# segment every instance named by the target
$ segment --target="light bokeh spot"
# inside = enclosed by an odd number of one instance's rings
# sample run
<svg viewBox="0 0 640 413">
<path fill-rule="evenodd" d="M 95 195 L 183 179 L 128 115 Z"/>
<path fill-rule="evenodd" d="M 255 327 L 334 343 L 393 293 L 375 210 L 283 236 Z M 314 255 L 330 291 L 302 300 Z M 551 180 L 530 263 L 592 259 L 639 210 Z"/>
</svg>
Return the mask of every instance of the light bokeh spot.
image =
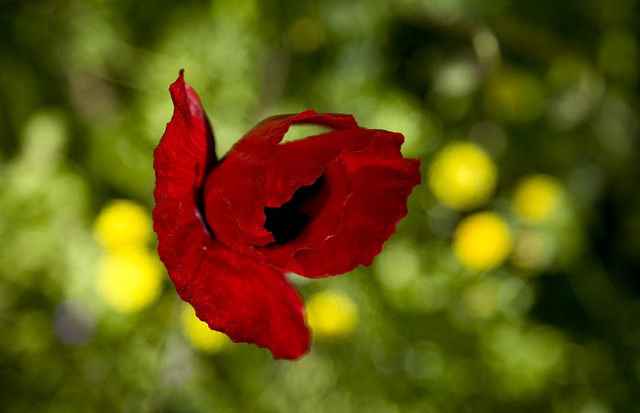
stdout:
<svg viewBox="0 0 640 413">
<path fill-rule="evenodd" d="M 485 150 L 474 144 L 467 142 L 455 142 L 446 146 L 435 158 L 429 170 L 429 184 L 434 195 L 439 201 L 457 210 L 466 210 L 481 206 L 487 203 L 494 191 L 498 175 L 497 168 Z"/>
<path fill-rule="evenodd" d="M 343 293 L 336 291 L 323 291 L 313 295 L 309 300 L 306 307 L 307 311 L 307 321 L 315 337 L 319 339 L 330 338 L 338 338 L 347 336 L 356 328 L 359 318 L 358 308 L 351 298 Z"/>
<path fill-rule="evenodd" d="M 94 226 L 94 237 L 107 249 L 113 251 L 127 248 L 133 246 L 142 246 L 149 242 L 152 238 L 153 232 L 152 230 L 153 226 L 151 218 L 146 209 L 140 205 L 132 201 L 123 199 L 113 200 L 104 207 L 96 219 Z"/>
<path fill-rule="evenodd" d="M 480 212 L 471 215 L 460 222 L 454 234 L 453 249 L 457 257 L 464 266 L 472 270 L 483 271 L 494 269 L 501 265 L 510 253 L 512 249 L 512 243 L 509 229 L 506 223 L 498 214 L 491 212 Z"/>
<path fill-rule="evenodd" d="M 462 301 L 465 309 L 471 317 L 481 319 L 487 319 L 493 316 L 499 308 L 499 303 L 498 299 L 499 293 L 498 287 L 494 283 L 488 282 L 479 282 L 467 288 L 462 295 Z"/>
<path fill-rule="evenodd" d="M 494 325 L 484 335 L 485 343 L 486 359 L 498 379 L 496 385 L 500 386 L 501 390 L 510 395 L 531 394 L 542 391 L 547 383 L 561 371 L 564 360 L 563 354 L 565 343 L 562 335 L 551 327 L 521 326 L 514 324 L 503 323 Z"/>
<path fill-rule="evenodd" d="M 553 238 L 545 232 L 535 229 L 524 229 L 517 232 L 515 236 L 514 247 L 512 262 L 518 267 L 529 270 L 541 269 L 547 267 L 552 261 L 556 253 L 557 246 Z"/>
<path fill-rule="evenodd" d="M 116 253 L 112 253 L 104 257 L 98 265 L 98 288 L 101 295 L 108 305 L 121 313 L 135 313 L 153 304 L 158 298 L 162 290 L 163 275 L 162 266 L 157 257 L 142 249 L 132 249 Z"/>
<path fill-rule="evenodd" d="M 421 273 L 420 259 L 416 248 L 411 244 L 405 241 L 397 241 L 386 246 L 381 254 L 376 258 L 375 263 L 374 270 L 378 280 L 386 289 L 397 291 L 405 289 L 412 285 L 416 279 L 420 277 Z"/>
<path fill-rule="evenodd" d="M 528 220 L 535 222 L 541 222 L 547 220 L 557 208 L 559 204 L 560 195 L 562 191 L 561 185 L 556 178 L 546 175 L 538 174 L 528 176 L 519 181 L 515 189 L 512 200 L 513 207 L 520 216 Z"/>
</svg>

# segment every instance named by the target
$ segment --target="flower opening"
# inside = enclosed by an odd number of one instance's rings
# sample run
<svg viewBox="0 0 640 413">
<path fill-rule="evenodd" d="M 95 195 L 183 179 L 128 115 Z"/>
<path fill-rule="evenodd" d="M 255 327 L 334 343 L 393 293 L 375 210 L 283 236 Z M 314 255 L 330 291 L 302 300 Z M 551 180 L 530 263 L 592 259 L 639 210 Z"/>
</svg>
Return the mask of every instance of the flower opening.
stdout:
<svg viewBox="0 0 640 413">
<path fill-rule="evenodd" d="M 156 176 L 154 226 L 159 241 L 158 252 L 179 295 L 195 309 L 196 315 L 212 329 L 225 333 L 232 341 L 253 343 L 270 349 L 275 358 L 297 359 L 308 350 L 310 337 L 300 296 L 283 275 L 289 272 L 312 278 L 342 274 L 362 265 L 370 265 L 407 211 L 407 197 L 420 181 L 419 160 L 404 159 L 399 149 L 405 139 L 399 133 L 361 128 L 350 115 L 317 113 L 309 110 L 296 115 L 281 115 L 264 120 L 242 137 L 220 161 L 216 155 L 212 129 L 195 91 L 185 83 L 182 72 L 170 89 L 174 105 L 174 114 L 154 154 Z M 331 131 L 299 140 L 281 143 L 289 128 L 297 123 L 328 127 Z"/>
</svg>

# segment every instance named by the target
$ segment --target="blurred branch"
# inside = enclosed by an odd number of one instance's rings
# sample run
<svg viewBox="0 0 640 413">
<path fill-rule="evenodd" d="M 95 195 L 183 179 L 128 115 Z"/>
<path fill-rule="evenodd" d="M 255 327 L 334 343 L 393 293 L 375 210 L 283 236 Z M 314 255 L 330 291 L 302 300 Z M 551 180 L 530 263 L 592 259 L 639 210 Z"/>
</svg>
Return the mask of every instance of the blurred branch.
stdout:
<svg viewBox="0 0 640 413">
<path fill-rule="evenodd" d="M 490 30 L 497 39 L 502 50 L 522 58 L 535 60 L 547 63 L 561 56 L 570 55 L 577 56 L 590 65 L 596 65 L 582 45 L 573 43 L 553 32 L 506 15 L 502 15 L 488 21 L 465 19 L 447 21 L 437 16 L 427 13 L 417 13 L 413 10 L 402 15 L 405 20 L 426 30 L 436 32 L 450 38 L 473 41 L 474 37 L 483 30 Z"/>
<path fill-rule="evenodd" d="M 547 62 L 565 55 L 573 55 L 578 56 L 588 63 L 592 64 L 591 60 L 587 52 L 583 49 L 582 45 L 572 43 L 564 38 L 552 32 L 510 17 L 501 16 L 501 17 L 490 22 L 489 24 L 502 47 L 512 53 L 524 57 L 528 57 Z"/>
<path fill-rule="evenodd" d="M 261 87 L 259 94 L 260 98 L 256 110 L 256 119 L 265 118 L 273 106 L 277 105 L 283 94 L 285 89 L 289 70 L 290 57 L 288 51 L 281 47 L 273 50 L 267 54 L 263 68 Z"/>
</svg>

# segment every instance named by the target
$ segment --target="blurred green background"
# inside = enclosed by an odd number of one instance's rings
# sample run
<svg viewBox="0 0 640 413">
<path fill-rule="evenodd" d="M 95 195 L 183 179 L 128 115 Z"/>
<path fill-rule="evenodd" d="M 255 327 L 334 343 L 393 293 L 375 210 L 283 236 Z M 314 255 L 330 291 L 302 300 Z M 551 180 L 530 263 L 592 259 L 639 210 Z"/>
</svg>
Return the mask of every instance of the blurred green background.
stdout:
<svg viewBox="0 0 640 413">
<path fill-rule="evenodd" d="M 0 6 L 0 410 L 4 412 L 440 412 L 635 412 L 640 410 L 640 178 L 638 139 L 638 2 L 633 0 L 542 1 L 441 0 L 269 1 L 2 0 Z M 403 132 L 406 157 L 422 157 L 423 184 L 410 197 L 410 211 L 373 265 L 339 277 L 313 281 L 291 277 L 305 299 L 315 336 L 311 352 L 297 362 L 273 361 L 267 350 L 230 342 L 206 329 L 179 299 L 157 259 L 150 218 L 154 180 L 152 152 L 173 112 L 168 90 L 181 68 L 201 97 L 216 132 L 219 156 L 262 117 L 311 109 L 353 114 L 362 126 Z"/>
</svg>

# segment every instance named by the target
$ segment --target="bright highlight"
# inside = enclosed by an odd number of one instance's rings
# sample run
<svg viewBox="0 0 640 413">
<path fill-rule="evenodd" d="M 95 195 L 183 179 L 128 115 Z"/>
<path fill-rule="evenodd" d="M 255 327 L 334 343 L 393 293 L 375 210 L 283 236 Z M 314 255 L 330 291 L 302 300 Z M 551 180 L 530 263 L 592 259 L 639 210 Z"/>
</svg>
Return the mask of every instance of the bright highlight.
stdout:
<svg viewBox="0 0 640 413">
<path fill-rule="evenodd" d="M 98 287 L 101 294 L 107 303 L 116 310 L 123 313 L 134 313 L 150 305 L 158 299 L 162 289 L 162 265 L 156 257 L 143 250 L 132 249 L 128 251 L 107 255 L 98 266 Z"/>
<path fill-rule="evenodd" d="M 559 203 L 559 199 L 561 190 L 561 186 L 557 179 L 551 176 L 539 174 L 529 176 L 522 179 L 518 184 L 513 195 L 512 202 L 513 206 L 518 214 L 524 218 L 534 222 L 542 222 L 548 219 L 556 209 Z"/>
<path fill-rule="evenodd" d="M 333 291 L 323 291 L 312 296 L 307 303 L 307 322 L 316 338 L 344 337 L 351 333 L 355 328 L 358 322 L 358 311 L 354 302 L 347 296 L 339 292 Z"/>
<path fill-rule="evenodd" d="M 495 188 L 498 173 L 495 165 L 489 155 L 480 147 L 474 144 L 466 142 L 457 142 L 448 145 L 437 155 L 429 170 L 429 184 L 436 198 L 441 202 L 457 210 L 466 210 L 481 206 L 487 203 Z"/>
<path fill-rule="evenodd" d="M 97 240 L 107 249 L 113 251 L 126 248 L 133 246 L 140 246 L 144 245 L 150 241 L 153 234 L 152 230 L 153 226 L 151 218 L 146 209 L 140 205 L 130 200 L 119 199 L 112 201 L 106 206 L 102 210 L 95 221 L 94 234 Z"/>
<path fill-rule="evenodd" d="M 508 227 L 500 216 L 492 212 L 480 212 L 469 216 L 460 223 L 454 234 L 453 249 L 460 262 L 466 267 L 473 270 L 484 271 L 496 268 L 502 264 L 512 250 L 512 242 Z"/>
</svg>

